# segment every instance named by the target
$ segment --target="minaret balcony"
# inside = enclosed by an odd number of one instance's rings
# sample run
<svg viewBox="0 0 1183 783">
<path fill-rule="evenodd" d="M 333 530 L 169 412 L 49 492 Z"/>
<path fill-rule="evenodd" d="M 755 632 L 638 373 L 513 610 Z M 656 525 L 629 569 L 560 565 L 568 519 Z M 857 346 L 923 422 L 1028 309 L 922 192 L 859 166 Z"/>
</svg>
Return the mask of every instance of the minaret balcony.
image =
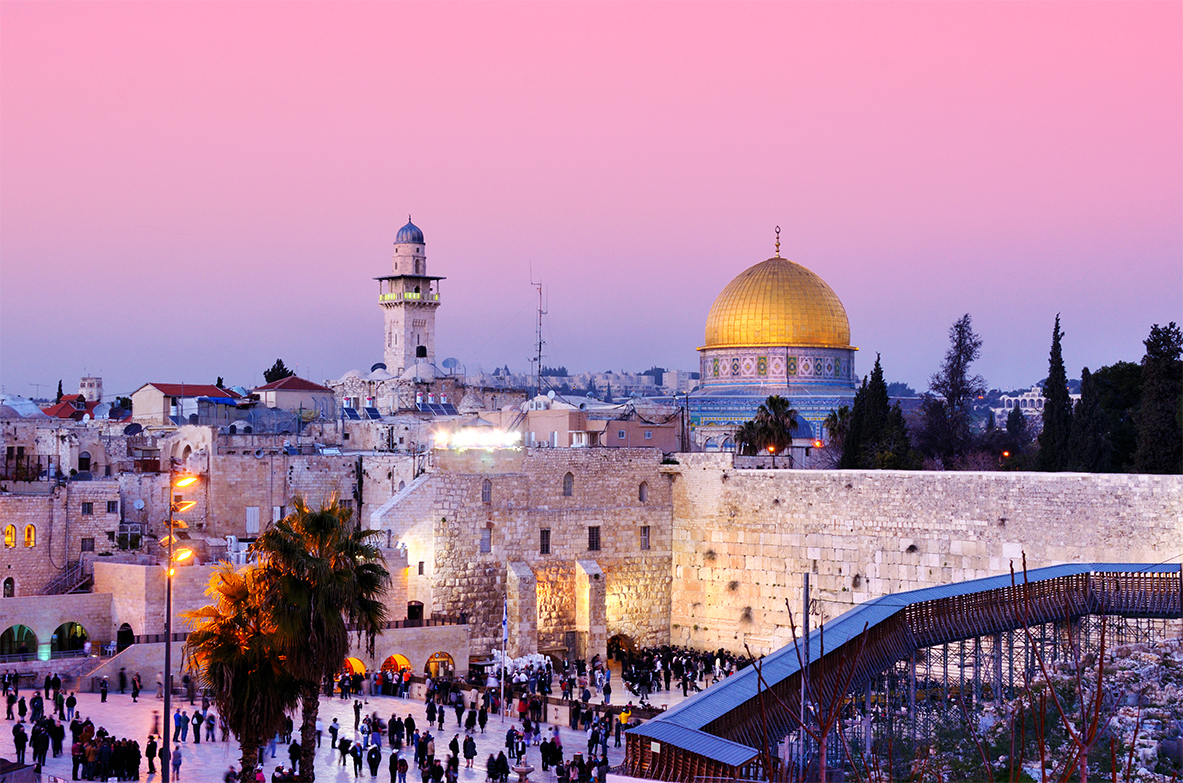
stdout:
<svg viewBox="0 0 1183 783">
<path fill-rule="evenodd" d="M 380 294 L 379 299 L 380 303 L 408 300 L 414 300 L 418 301 L 422 300 L 439 302 L 439 294 L 424 294 L 416 292 L 392 292 Z"/>
</svg>

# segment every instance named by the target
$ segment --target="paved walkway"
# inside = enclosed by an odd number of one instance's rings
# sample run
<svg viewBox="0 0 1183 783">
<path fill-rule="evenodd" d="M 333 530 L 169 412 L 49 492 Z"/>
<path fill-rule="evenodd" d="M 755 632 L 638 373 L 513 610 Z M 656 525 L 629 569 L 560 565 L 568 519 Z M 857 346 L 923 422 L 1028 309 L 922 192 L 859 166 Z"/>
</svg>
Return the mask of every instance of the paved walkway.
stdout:
<svg viewBox="0 0 1183 783">
<path fill-rule="evenodd" d="M 142 694 L 139 703 L 133 703 L 130 696 L 112 692 L 103 705 L 98 694 L 78 694 L 78 712 L 117 737 L 138 739 L 142 750 L 154 725 L 154 713 L 162 713 L 163 702 L 154 698 L 150 690 Z M 238 765 L 239 749 L 235 741 L 193 743 L 191 732 L 188 742 L 182 744 L 184 760 L 180 773 L 181 783 L 222 783 L 224 773 L 231 764 Z M 461 758 L 460 782 L 485 783 L 485 758 L 504 749 L 505 731 L 517 721 L 491 716 L 484 736 L 476 732 L 477 754 L 473 769 L 465 769 Z M 375 712 L 388 722 L 393 714 L 403 718 L 411 713 L 420 727 L 426 725 L 426 708 L 422 701 L 384 696 L 371 696 L 364 699 L 363 715 Z M 327 730 L 315 761 L 316 780 L 332 783 L 351 783 L 355 780 L 351 763 L 340 767 L 338 753 L 331 749 Z M 327 727 L 335 716 L 345 731 L 342 736 L 352 737 L 354 717 L 351 700 L 321 697 L 320 717 Z M 70 736 L 68 728 L 62 756 L 48 759 L 43 774 L 70 780 L 72 771 L 69 749 Z M 458 733 L 461 745 L 466 734 L 456 725 L 454 714 L 450 712 L 443 732 L 435 732 L 437 757 L 446 761 L 450 739 Z M 560 731 L 566 761 L 578 750 L 587 758 L 587 734 L 561 726 Z M 4 721 L 0 731 L 0 757 L 15 759 L 12 733 L 13 721 Z M 530 779 L 543 782 L 555 779 L 553 771 L 542 773 L 538 746 L 531 746 L 526 758 L 537 769 Z M 290 766 L 286 748 L 279 747 L 274 760 L 267 754 L 264 772 L 268 780 L 277 765 Z M 683 700 L 680 691 L 654 693 L 649 699 L 655 706 L 675 704 Z M 389 782 L 389 744 L 384 741 L 382 762 L 377 782 Z M 624 747 L 616 748 L 609 742 L 609 761 L 613 767 L 623 762 Z M 159 783 L 159 774 L 148 776 L 145 762 L 141 768 L 141 782 Z M 364 764 L 359 783 L 370 783 L 369 767 Z M 408 783 L 419 783 L 419 775 L 413 770 L 408 775 Z M 173 704 L 188 710 L 188 700 L 178 699 Z M 25 689 L 21 694 L 29 697 L 33 691 Z M 614 684 L 620 684 L 618 673 L 613 678 Z M 602 700 L 595 696 L 591 703 L 597 704 Z M 622 700 L 614 693 L 614 703 Z"/>
</svg>

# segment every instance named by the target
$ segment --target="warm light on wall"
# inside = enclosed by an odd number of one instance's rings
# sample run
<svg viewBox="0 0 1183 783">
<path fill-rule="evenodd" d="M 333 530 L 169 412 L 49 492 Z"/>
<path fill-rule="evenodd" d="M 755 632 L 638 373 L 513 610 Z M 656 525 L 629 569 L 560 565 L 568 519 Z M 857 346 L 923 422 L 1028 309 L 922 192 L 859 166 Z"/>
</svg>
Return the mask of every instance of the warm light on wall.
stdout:
<svg viewBox="0 0 1183 783">
<path fill-rule="evenodd" d="M 522 437 L 521 432 L 505 432 L 499 428 L 485 427 L 478 427 L 462 428 L 450 433 L 441 431 L 435 434 L 435 448 L 444 448 L 457 450 L 474 449 L 486 449 L 515 448 L 521 445 Z"/>
</svg>

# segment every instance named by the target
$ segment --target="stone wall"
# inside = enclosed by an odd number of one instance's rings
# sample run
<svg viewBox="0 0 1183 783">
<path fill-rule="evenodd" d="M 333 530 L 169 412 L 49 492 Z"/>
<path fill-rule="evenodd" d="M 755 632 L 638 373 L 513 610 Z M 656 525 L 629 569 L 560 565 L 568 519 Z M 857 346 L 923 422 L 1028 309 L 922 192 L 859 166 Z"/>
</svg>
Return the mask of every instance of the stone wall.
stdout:
<svg viewBox="0 0 1183 783">
<path fill-rule="evenodd" d="M 800 619 L 802 572 L 812 573 L 813 623 L 835 617 L 855 604 L 886 594 L 1005 573 L 1012 565 L 1020 571 L 1024 552 L 1030 569 L 1066 562 L 1155 562 L 1177 558 L 1183 544 L 1183 476 L 935 472 L 736 470 L 729 455 L 678 455 L 679 465 L 664 468 L 673 478 L 673 594 L 670 620 L 673 642 L 707 649 L 721 646 L 741 652 L 746 641 L 756 653 L 775 649 L 791 640 L 786 600 Z"/>
<path fill-rule="evenodd" d="M 100 646 L 114 640 L 111 622 L 112 601 L 110 594 L 82 593 L 47 597 L 34 601 L 18 598 L 0 599 L 0 631 L 18 625 L 25 625 L 33 631 L 37 638 L 38 650 L 29 652 L 38 652 L 44 659 L 49 657 L 52 635 L 63 623 L 78 623 L 85 629 L 93 646 Z"/>
<path fill-rule="evenodd" d="M 452 616 L 465 612 L 472 623 L 472 647 L 480 653 L 501 646 L 502 603 L 507 594 L 507 563 L 518 562 L 534 571 L 537 594 L 537 648 L 550 649 L 565 646 L 565 632 L 576 630 L 575 602 L 576 560 L 593 560 L 603 572 L 607 635 L 626 634 L 642 644 L 659 644 L 667 641 L 670 592 L 670 479 L 659 471 L 660 451 L 649 449 L 537 449 L 529 450 L 437 452 L 435 471 L 413 484 L 371 516 L 371 526 L 392 531 L 392 537 L 407 545 L 410 570 L 409 591 L 437 613 Z M 600 550 L 589 551 L 590 527 L 599 527 Z M 549 533 L 550 553 L 540 553 L 540 537 L 543 530 Z M 649 528 L 649 550 L 641 550 L 641 527 Z M 564 476 L 572 474 L 571 495 L 564 495 Z M 482 499 L 484 482 L 489 480 L 489 503 Z M 640 501 L 640 484 L 647 484 L 646 501 Z M 483 535 L 490 551 L 480 551 Z M 417 563 L 424 562 L 424 575 L 419 576 Z"/>
</svg>

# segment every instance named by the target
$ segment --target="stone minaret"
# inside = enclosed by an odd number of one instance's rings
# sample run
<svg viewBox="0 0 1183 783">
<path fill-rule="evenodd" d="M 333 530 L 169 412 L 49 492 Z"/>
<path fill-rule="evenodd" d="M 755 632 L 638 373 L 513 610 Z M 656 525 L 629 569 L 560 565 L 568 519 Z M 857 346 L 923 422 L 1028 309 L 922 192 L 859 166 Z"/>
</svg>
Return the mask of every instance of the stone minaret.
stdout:
<svg viewBox="0 0 1183 783">
<path fill-rule="evenodd" d="M 418 362 L 435 363 L 435 314 L 439 304 L 439 281 L 445 278 L 428 276 L 423 232 L 408 219 L 408 223 L 397 232 L 394 247 L 392 276 L 376 278 L 380 284 L 379 302 L 384 314 L 384 358 L 388 371 L 397 375 Z"/>
</svg>

